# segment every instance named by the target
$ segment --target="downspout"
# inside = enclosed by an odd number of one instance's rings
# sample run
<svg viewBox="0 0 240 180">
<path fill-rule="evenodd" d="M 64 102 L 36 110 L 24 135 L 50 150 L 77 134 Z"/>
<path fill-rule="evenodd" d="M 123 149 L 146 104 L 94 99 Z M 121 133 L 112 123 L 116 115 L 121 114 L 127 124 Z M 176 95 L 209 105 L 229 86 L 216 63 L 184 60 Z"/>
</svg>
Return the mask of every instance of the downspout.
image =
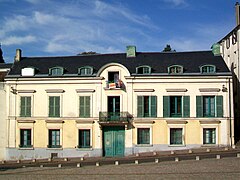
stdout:
<svg viewBox="0 0 240 180">
<path fill-rule="evenodd" d="M 230 122 L 229 120 L 230 130 L 230 144 L 231 148 L 233 144 L 232 143 L 232 114 L 231 113 L 232 109 L 231 105 L 232 107 L 231 102 L 232 102 L 231 99 L 231 91 L 230 78 L 228 78 L 228 82 L 229 88 L 228 86 L 229 92 L 228 90 L 229 94 L 228 92 L 229 96 L 229 99 L 228 97 L 229 101 L 229 116 Z"/>
</svg>

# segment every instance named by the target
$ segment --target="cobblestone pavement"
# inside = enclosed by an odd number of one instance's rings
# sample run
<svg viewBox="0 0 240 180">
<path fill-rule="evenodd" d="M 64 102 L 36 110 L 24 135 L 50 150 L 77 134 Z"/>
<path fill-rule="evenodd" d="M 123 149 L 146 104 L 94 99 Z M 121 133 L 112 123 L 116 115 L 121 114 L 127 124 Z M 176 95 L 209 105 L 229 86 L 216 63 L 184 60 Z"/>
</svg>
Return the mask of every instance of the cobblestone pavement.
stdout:
<svg viewBox="0 0 240 180">
<path fill-rule="evenodd" d="M 170 162 L 148 163 L 140 164 L 108 165 L 96 167 L 97 166 L 89 166 L 77 168 L 77 167 L 50 168 L 45 167 L 41 168 L 40 167 L 34 168 L 31 167 L 27 168 L 12 169 L 4 170 L 0 171 L 0 179 L 22 179 L 26 180 L 31 179 L 42 179 L 46 180 L 51 179 L 71 179 L 75 178 L 80 179 L 102 179 L 100 180 L 109 179 L 119 180 L 124 179 L 139 179 L 137 180 L 146 179 L 208 179 L 219 179 L 217 180 L 226 179 L 240 179 L 240 158 L 224 158 L 222 159 L 206 159 L 198 161 L 190 160 L 175 162 L 174 161 Z"/>
</svg>

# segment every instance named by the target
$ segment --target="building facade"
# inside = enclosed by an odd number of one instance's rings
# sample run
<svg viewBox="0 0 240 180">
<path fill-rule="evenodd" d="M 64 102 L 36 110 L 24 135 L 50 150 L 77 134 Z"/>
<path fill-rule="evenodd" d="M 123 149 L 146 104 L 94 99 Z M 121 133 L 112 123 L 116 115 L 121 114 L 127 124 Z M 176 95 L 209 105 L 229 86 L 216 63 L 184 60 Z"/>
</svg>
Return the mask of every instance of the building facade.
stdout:
<svg viewBox="0 0 240 180">
<path fill-rule="evenodd" d="M 17 50 L 15 61 L 10 73 L 6 77 L 6 94 L 7 116 L 6 120 L 7 138 L 6 159 L 24 159 L 58 157 L 127 156 L 135 153 L 208 147 L 230 146 L 234 144 L 233 104 L 232 100 L 233 94 L 232 75 L 221 56 L 215 56 L 211 51 L 189 52 L 144 53 L 136 52 L 135 46 L 127 46 L 127 53 L 83 55 L 64 57 L 21 57 L 21 51 Z"/>
<path fill-rule="evenodd" d="M 235 4 L 236 22 L 236 27 L 235 27 L 224 37 L 216 44 L 213 46 L 216 50 L 216 54 L 221 54 L 221 55 L 225 61 L 228 67 L 231 71 L 233 76 L 233 91 L 234 97 L 233 95 L 234 107 L 235 127 L 235 138 L 236 144 L 240 139 L 240 110 L 239 112 L 240 106 L 240 85 L 239 81 L 240 75 L 240 38 L 239 40 L 240 34 L 240 6 L 238 2 Z"/>
</svg>

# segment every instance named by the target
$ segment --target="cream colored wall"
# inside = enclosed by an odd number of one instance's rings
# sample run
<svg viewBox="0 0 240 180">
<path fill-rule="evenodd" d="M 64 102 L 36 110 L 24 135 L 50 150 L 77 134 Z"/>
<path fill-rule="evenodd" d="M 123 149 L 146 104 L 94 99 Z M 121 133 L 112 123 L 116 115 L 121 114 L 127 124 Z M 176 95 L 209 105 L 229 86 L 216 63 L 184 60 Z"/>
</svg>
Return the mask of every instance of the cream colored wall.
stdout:
<svg viewBox="0 0 240 180">
<path fill-rule="evenodd" d="M 34 147 L 46 148 L 48 143 L 48 128 L 60 128 L 62 134 L 61 138 L 63 148 L 75 148 L 78 142 L 77 130 L 86 126 L 91 128 L 92 136 L 92 144 L 94 148 L 102 148 L 102 131 L 97 121 L 98 117 L 99 111 L 107 111 L 107 96 L 121 96 L 121 111 L 127 111 L 134 116 L 134 120 L 133 124 L 135 125 L 135 121 L 140 121 L 137 117 L 137 95 L 157 95 L 157 118 L 150 119 L 155 122 L 154 124 L 136 123 L 136 127 L 142 127 L 146 126 L 152 128 L 152 144 L 169 144 L 169 137 L 168 135 L 170 126 L 163 117 L 163 96 L 175 95 L 190 96 L 191 109 L 190 114 L 191 119 L 177 118 L 168 118 L 168 120 L 177 120 L 182 119 L 188 122 L 184 125 L 184 136 L 185 144 L 202 144 L 201 132 L 202 130 L 201 125 L 196 117 L 196 96 L 205 95 L 222 95 L 224 103 L 224 118 L 217 118 L 222 122 L 219 126 L 219 144 L 229 144 L 229 127 L 227 119 L 229 116 L 229 110 L 228 92 L 222 92 L 223 85 L 228 88 L 228 77 L 219 76 L 219 77 L 211 76 L 207 77 L 193 76 L 178 77 L 174 76 L 170 77 L 157 77 L 147 78 L 139 77 L 133 78 L 129 76 L 129 72 L 125 68 L 120 65 L 113 64 L 107 66 L 99 73 L 100 77 L 94 78 L 47 78 L 43 79 L 31 78 L 12 79 L 7 79 L 7 89 L 8 101 L 7 99 L 9 126 L 8 137 L 8 147 L 17 147 L 19 143 L 19 123 L 15 123 L 15 118 L 18 120 L 34 120 L 33 129 L 34 138 L 33 141 Z M 93 124 L 78 124 L 75 120 L 84 120 L 79 117 L 79 95 L 90 95 L 92 100 L 91 108 L 92 118 L 89 119 L 96 122 Z M 105 89 L 109 71 L 119 71 L 121 79 L 126 86 L 126 90 L 113 90 Z M 48 118 L 48 96 L 57 95 L 61 96 L 61 118 Z M 32 117 L 28 118 L 23 118 L 19 117 L 20 107 L 20 95 L 29 95 L 33 97 Z M 133 147 L 137 142 L 137 138 L 136 134 L 137 128 L 126 130 L 125 139 L 125 147 Z M 35 90 L 35 93 L 21 93 L 13 94 L 10 87 L 14 87 L 17 91 L 22 90 Z M 198 88 L 219 88 L 220 92 L 200 92 Z M 63 93 L 47 93 L 46 89 L 64 89 Z M 166 89 L 187 89 L 187 92 L 167 92 Z M 46 120 L 56 120 L 64 120 L 64 123 L 47 123 Z M 94 90 L 85 92 L 76 92 L 77 89 Z"/>
</svg>

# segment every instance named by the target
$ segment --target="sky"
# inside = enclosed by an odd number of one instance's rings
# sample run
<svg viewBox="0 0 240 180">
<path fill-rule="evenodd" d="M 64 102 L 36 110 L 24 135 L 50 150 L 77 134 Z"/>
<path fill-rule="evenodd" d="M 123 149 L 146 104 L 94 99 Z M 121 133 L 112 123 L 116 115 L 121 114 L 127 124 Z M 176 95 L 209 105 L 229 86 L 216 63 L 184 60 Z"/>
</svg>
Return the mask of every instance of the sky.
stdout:
<svg viewBox="0 0 240 180">
<path fill-rule="evenodd" d="M 87 52 L 91 51 L 99 53 L 125 53 L 127 45 L 135 45 L 138 52 L 161 52 L 168 43 L 178 52 L 187 51 L 195 51 L 210 50 L 213 43 L 217 42 L 226 35 L 236 26 L 235 9 L 236 0 L 0 0 L 0 41 L 4 59 L 6 63 L 12 63 L 17 49 L 21 49 L 23 57 L 48 56 L 69 56 L 76 55 L 82 52 Z"/>
</svg>

